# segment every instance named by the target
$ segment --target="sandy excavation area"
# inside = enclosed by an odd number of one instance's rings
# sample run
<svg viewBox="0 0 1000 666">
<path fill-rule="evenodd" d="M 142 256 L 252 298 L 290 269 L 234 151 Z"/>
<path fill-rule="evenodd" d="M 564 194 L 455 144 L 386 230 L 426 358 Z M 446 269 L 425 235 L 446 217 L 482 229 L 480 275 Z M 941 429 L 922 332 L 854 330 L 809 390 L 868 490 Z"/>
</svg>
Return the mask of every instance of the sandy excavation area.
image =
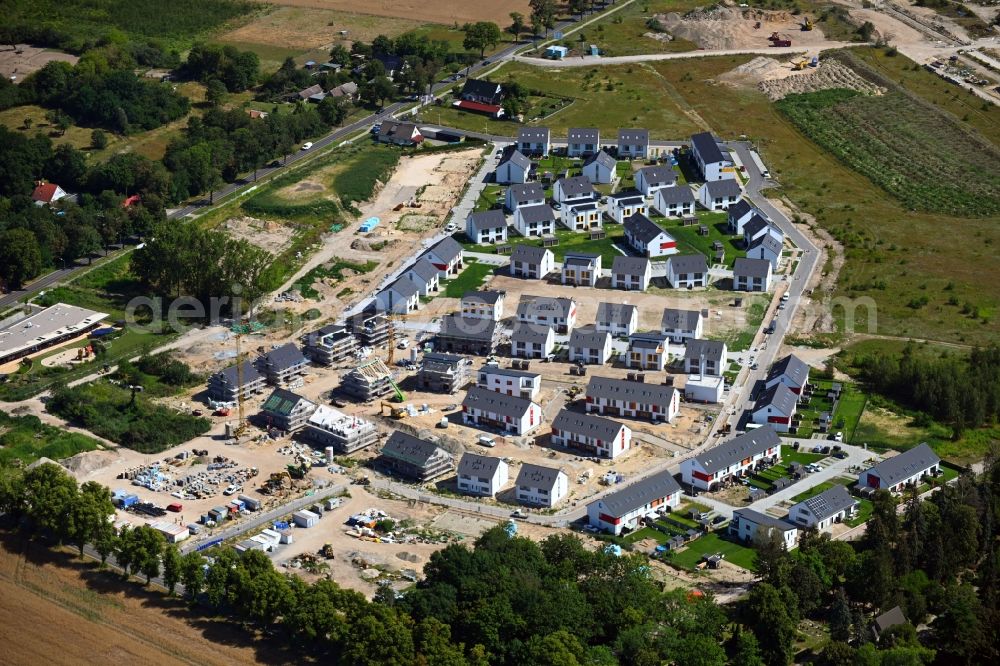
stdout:
<svg viewBox="0 0 1000 666">
<path fill-rule="evenodd" d="M 885 89 L 866 80 L 850 68 L 833 59 L 821 60 L 816 67 L 808 66 L 800 70 L 794 70 L 793 61 L 781 61 L 771 57 L 759 56 L 718 77 L 718 81 L 739 87 L 756 88 L 767 94 L 772 101 L 781 99 L 790 94 L 813 92 L 835 88 L 848 88 L 870 95 L 881 95 Z"/>
<path fill-rule="evenodd" d="M 690 41 L 707 50 L 751 48 L 762 48 L 771 45 L 767 38 L 775 31 L 784 39 L 790 39 L 793 46 L 822 46 L 829 43 L 819 27 L 807 32 L 801 29 L 805 15 L 795 16 L 788 12 L 751 9 L 713 7 L 708 9 L 700 8 L 683 15 L 675 12 L 659 14 L 654 17 L 666 31 L 675 37 Z"/>
<path fill-rule="evenodd" d="M 74 66 L 80 58 L 70 54 L 23 44 L 3 44 L 0 48 L 0 75 L 8 79 L 15 77 L 14 81 L 18 83 L 28 75 L 42 68 L 49 62 L 55 61 L 68 63 Z"/>
</svg>

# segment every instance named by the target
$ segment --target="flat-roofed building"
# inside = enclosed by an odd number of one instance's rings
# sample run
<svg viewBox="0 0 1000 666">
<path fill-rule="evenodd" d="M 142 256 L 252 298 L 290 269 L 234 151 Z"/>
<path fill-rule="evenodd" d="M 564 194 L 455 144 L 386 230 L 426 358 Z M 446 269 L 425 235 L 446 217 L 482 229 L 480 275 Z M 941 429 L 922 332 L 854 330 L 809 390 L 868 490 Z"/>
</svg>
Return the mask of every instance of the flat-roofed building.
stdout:
<svg viewBox="0 0 1000 666">
<path fill-rule="evenodd" d="M 345 414 L 332 407 L 319 405 L 307 421 L 302 436 L 320 447 L 333 447 L 336 452 L 347 454 L 363 449 L 376 443 L 378 434 L 376 426 L 371 422 L 359 417 Z"/>
<path fill-rule="evenodd" d="M 76 306 L 59 303 L 40 312 L 20 320 L 0 331 L 0 365 L 22 358 L 88 333 L 97 328 L 108 315 Z"/>
</svg>

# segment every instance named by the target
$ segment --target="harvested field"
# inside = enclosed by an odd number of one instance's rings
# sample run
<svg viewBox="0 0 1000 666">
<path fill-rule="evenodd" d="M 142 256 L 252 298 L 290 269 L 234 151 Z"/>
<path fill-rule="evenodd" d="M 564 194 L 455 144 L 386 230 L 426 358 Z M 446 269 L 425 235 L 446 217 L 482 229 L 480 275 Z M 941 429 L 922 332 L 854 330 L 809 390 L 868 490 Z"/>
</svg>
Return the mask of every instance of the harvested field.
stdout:
<svg viewBox="0 0 1000 666">
<path fill-rule="evenodd" d="M 492 21 L 505 26 L 510 22 L 509 13 L 516 11 L 527 17 L 530 13 L 527 0 L 508 0 L 504 2 L 470 2 L 463 0 L 274 0 L 274 4 L 292 7 L 333 10 L 351 13 L 369 14 L 384 17 L 394 17 L 448 25 L 479 21 Z"/>
<path fill-rule="evenodd" d="M 25 44 L 18 44 L 11 48 L 5 45 L 0 52 L 0 73 L 6 80 L 12 76 L 16 76 L 15 82 L 20 82 L 28 75 L 42 68 L 49 62 L 58 61 L 67 62 L 74 66 L 79 59 L 77 56 L 48 49 L 35 47 Z"/>
<path fill-rule="evenodd" d="M 800 31 L 802 17 L 786 12 L 714 7 L 710 9 L 697 9 L 684 15 L 674 12 L 654 16 L 666 32 L 676 38 L 690 41 L 705 49 L 765 48 L 770 44 L 766 38 L 776 31 L 781 37 L 792 41 L 792 45 L 821 46 L 829 42 L 821 30 Z M 754 27 L 759 22 L 760 28 Z"/>
</svg>

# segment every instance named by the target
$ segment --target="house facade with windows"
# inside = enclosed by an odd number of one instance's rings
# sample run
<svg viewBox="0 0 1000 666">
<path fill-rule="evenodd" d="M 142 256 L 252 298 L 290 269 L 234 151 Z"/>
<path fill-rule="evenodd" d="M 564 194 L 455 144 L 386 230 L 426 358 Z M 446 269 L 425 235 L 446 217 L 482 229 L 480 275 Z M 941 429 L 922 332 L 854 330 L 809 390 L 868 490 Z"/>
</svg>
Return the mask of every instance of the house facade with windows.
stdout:
<svg viewBox="0 0 1000 666">
<path fill-rule="evenodd" d="M 732 162 L 724 156 L 723 152 L 720 148 L 716 139 L 710 132 L 703 132 L 691 136 L 691 155 L 698 169 L 705 181 L 716 181 L 726 179 L 735 179 L 736 175 L 732 167 Z"/>
<path fill-rule="evenodd" d="M 603 214 L 598 199 L 574 201 L 562 205 L 560 215 L 560 221 L 564 227 L 573 231 L 589 231 L 603 228 Z"/>
<path fill-rule="evenodd" d="M 815 496 L 793 505 L 789 510 L 788 519 L 795 524 L 807 528 L 814 528 L 822 532 L 830 532 L 833 525 L 853 518 L 857 513 L 859 505 L 858 500 L 852 497 L 845 486 L 838 483 L 830 488 Z"/>
<path fill-rule="evenodd" d="M 708 286 L 708 266 L 705 256 L 700 254 L 693 255 L 675 255 L 668 258 L 666 262 L 666 277 L 671 286 L 679 289 L 683 288 L 704 287 Z"/>
<path fill-rule="evenodd" d="M 447 236 L 430 247 L 422 256 L 428 259 L 441 272 L 441 277 L 446 279 L 457 275 L 463 267 L 463 248 L 454 238 Z"/>
<path fill-rule="evenodd" d="M 639 381 L 594 376 L 590 379 L 586 391 L 586 412 L 627 417 L 649 420 L 653 422 L 671 422 L 679 412 L 680 396 L 679 392 L 671 386 L 649 384 Z"/>
<path fill-rule="evenodd" d="M 645 197 L 653 197 L 661 189 L 674 186 L 677 181 L 677 175 L 673 168 L 668 164 L 664 165 L 649 166 L 638 169 L 634 175 L 636 187 Z"/>
<path fill-rule="evenodd" d="M 917 446 L 885 460 L 863 472 L 859 476 L 858 487 L 880 489 L 895 493 L 902 492 L 906 487 L 919 485 L 924 476 L 940 473 L 941 459 L 925 442 Z"/>
<path fill-rule="evenodd" d="M 454 466 L 453 458 L 448 452 L 432 443 L 396 430 L 390 436 L 383 447 L 375 464 L 388 472 L 418 482 L 426 482 L 450 472 Z"/>
<path fill-rule="evenodd" d="M 460 302 L 462 316 L 473 318 L 487 319 L 498 321 L 503 318 L 505 295 L 505 291 L 469 291 L 464 294 Z"/>
<path fill-rule="evenodd" d="M 796 394 L 800 394 L 808 383 L 810 370 L 809 365 L 793 354 L 789 354 L 773 364 L 765 379 L 765 388 L 769 389 L 778 384 L 783 384 Z"/>
<path fill-rule="evenodd" d="M 646 159 L 649 155 L 649 131 L 645 129 L 620 129 L 618 133 L 617 154 L 619 159 Z"/>
<path fill-rule="evenodd" d="M 626 367 L 633 369 L 657 371 L 663 371 L 666 366 L 669 356 L 669 337 L 662 333 L 653 331 L 647 332 L 637 332 L 630 335 L 628 350 L 625 357 Z"/>
<path fill-rule="evenodd" d="M 523 184 L 527 183 L 531 174 L 532 163 L 530 159 L 512 146 L 509 146 L 502 151 L 501 158 L 494 172 L 494 179 L 497 184 L 506 185 Z"/>
<path fill-rule="evenodd" d="M 554 235 L 557 218 L 552 208 L 547 204 L 537 204 L 539 205 L 524 206 L 517 209 L 514 214 L 514 227 L 523 237 L 537 237 Z"/>
<path fill-rule="evenodd" d="M 612 194 L 608 196 L 606 205 L 608 214 L 614 221 L 620 224 L 624 224 L 627 219 L 636 214 L 647 215 L 649 210 L 646 200 L 640 192 L 636 190 L 629 190 Z"/>
<path fill-rule="evenodd" d="M 601 274 L 602 269 L 601 265 L 602 259 L 601 254 L 579 253 L 571 253 L 567 252 L 564 257 L 561 274 L 561 283 L 566 285 L 594 287 Z"/>
<path fill-rule="evenodd" d="M 515 482 L 516 489 L 515 494 L 518 501 L 525 504 L 551 508 L 559 504 L 568 495 L 568 477 L 562 470 L 527 463 L 522 465 Z"/>
<path fill-rule="evenodd" d="M 329 367 L 335 363 L 344 360 L 353 356 L 357 349 L 357 339 L 344 325 L 330 324 L 308 334 L 305 338 L 304 354 L 315 364 Z"/>
<path fill-rule="evenodd" d="M 779 462 L 781 458 L 781 442 L 777 433 L 773 428 L 765 426 L 742 434 L 726 442 L 721 443 L 681 463 L 681 473 L 683 483 L 698 490 L 711 491 L 717 490 L 728 483 L 747 476 L 757 470 L 760 465 Z"/>
<path fill-rule="evenodd" d="M 668 336 L 672 342 L 681 343 L 685 341 L 702 337 L 704 318 L 699 310 L 683 310 L 671 308 L 665 308 L 661 320 L 661 332 Z"/>
<path fill-rule="evenodd" d="M 549 128 L 537 127 L 522 127 L 519 131 L 517 139 L 517 149 L 525 155 L 538 156 L 548 156 L 551 148 L 551 134 Z"/>
<path fill-rule="evenodd" d="M 699 189 L 698 202 L 706 209 L 712 211 L 724 211 L 739 201 L 742 195 L 742 187 L 738 179 L 732 178 L 708 181 Z"/>
<path fill-rule="evenodd" d="M 440 287 L 440 272 L 437 267 L 433 265 L 429 259 L 425 257 L 421 257 L 409 268 L 403 273 L 403 277 L 407 279 L 417 287 L 421 296 L 430 296 L 438 291 Z"/>
<path fill-rule="evenodd" d="M 523 398 L 533 400 L 537 399 L 541 386 L 541 374 L 507 368 L 502 368 L 496 363 L 487 363 L 477 372 L 477 385 L 489 390 Z"/>
<path fill-rule="evenodd" d="M 645 291 L 649 286 L 652 275 L 651 261 L 645 257 L 632 257 L 619 255 L 614 258 L 611 269 L 611 280 L 612 288 L 633 291 Z"/>
<path fill-rule="evenodd" d="M 617 337 L 627 337 L 636 331 L 638 324 L 638 308 L 634 305 L 619 303 L 600 302 L 598 307 L 595 319 L 597 331 L 606 331 Z"/>
<path fill-rule="evenodd" d="M 518 244 L 511 253 L 510 266 L 509 264 L 511 276 L 529 279 L 543 279 L 554 270 L 554 255 L 550 249 L 524 244 Z"/>
<path fill-rule="evenodd" d="M 532 400 L 492 391 L 475 385 L 469 389 L 462 404 L 462 417 L 464 423 L 482 428 L 493 428 L 519 436 L 526 434 L 539 426 L 542 418 L 541 407 Z"/>
<path fill-rule="evenodd" d="M 632 433 L 630 428 L 614 420 L 591 414 L 581 414 L 564 408 L 557 414 L 552 424 L 551 440 L 554 445 L 578 450 L 589 456 L 594 456 L 613 460 L 630 448 Z"/>
<path fill-rule="evenodd" d="M 297 380 L 301 382 L 301 378 L 305 373 L 309 365 L 309 360 L 294 343 L 286 343 L 267 352 L 257 359 L 256 366 L 265 377 L 267 382 L 272 385 L 279 386 L 288 385 Z"/>
<path fill-rule="evenodd" d="M 689 185 L 683 184 L 673 186 L 661 188 L 656 193 L 654 199 L 654 208 L 662 215 L 666 217 L 681 217 L 694 215 L 696 199 Z"/>
<path fill-rule="evenodd" d="M 744 227 L 750 220 L 756 216 L 765 219 L 762 213 L 745 199 L 741 198 L 738 202 L 729 208 L 727 212 L 727 231 L 733 235 L 742 235 Z"/>
<path fill-rule="evenodd" d="M 525 294 L 520 298 L 516 314 L 518 322 L 549 326 L 554 327 L 557 333 L 566 334 L 575 326 L 577 317 L 577 304 L 575 300 L 563 297 L 534 296 Z"/>
<path fill-rule="evenodd" d="M 694 339 L 687 342 L 685 353 L 685 370 L 688 374 L 704 376 L 722 376 L 728 366 L 726 342 L 714 340 Z"/>
<path fill-rule="evenodd" d="M 572 157 L 578 157 L 592 155 L 601 151 L 600 138 L 600 131 L 596 128 L 572 128 L 568 130 L 567 143 L 567 156 Z"/>
<path fill-rule="evenodd" d="M 478 317 L 469 317 L 458 314 L 448 314 L 441 318 L 439 331 L 435 337 L 435 351 L 450 353 L 488 356 L 494 353 L 499 342 L 501 329 L 497 321 Z"/>
<path fill-rule="evenodd" d="M 264 402 L 261 409 L 261 416 L 268 427 L 274 427 L 285 432 L 295 432 L 304 427 L 309 419 L 316 410 L 318 405 L 295 393 L 281 388 L 276 388 Z"/>
<path fill-rule="evenodd" d="M 490 210 L 488 211 L 474 212 L 469 215 L 466 222 L 466 235 L 476 244 L 507 242 L 507 222 L 506 217 L 501 210 Z"/>
<path fill-rule="evenodd" d="M 682 489 L 669 471 L 664 470 L 606 495 L 588 504 L 587 509 L 588 522 L 591 526 L 615 535 L 621 535 L 624 530 L 635 530 L 641 527 L 644 518 L 652 518 L 677 508 L 680 503 Z"/>
<path fill-rule="evenodd" d="M 797 410 L 798 396 L 783 384 L 778 383 L 765 390 L 756 401 L 751 412 L 752 423 L 763 425 L 769 425 L 779 432 L 788 432 L 791 428 Z"/>
<path fill-rule="evenodd" d="M 527 183 L 519 185 L 511 185 L 507 190 L 505 196 L 505 207 L 509 212 L 514 213 L 519 208 L 527 206 L 536 206 L 546 203 L 546 197 L 544 188 L 538 183 Z"/>
<path fill-rule="evenodd" d="M 555 334 L 552 328 L 547 325 L 518 322 L 514 327 L 511 337 L 511 356 L 516 358 L 537 359 L 544 359 L 553 353 L 555 346 Z"/>
<path fill-rule="evenodd" d="M 751 243 L 747 250 L 747 257 L 753 259 L 761 260 L 769 262 L 773 271 L 777 271 L 778 266 L 781 258 L 782 248 L 782 242 L 777 239 L 771 234 L 763 234 Z"/>
<path fill-rule="evenodd" d="M 493 497 L 509 482 L 509 466 L 500 458 L 480 455 L 466 451 L 460 460 L 457 471 L 457 485 L 459 492 L 476 496 Z"/>
<path fill-rule="evenodd" d="M 634 251 L 643 256 L 653 258 L 677 253 L 677 244 L 675 239 L 658 225 L 643 214 L 634 214 L 624 221 L 624 237 L 626 242 Z"/>
<path fill-rule="evenodd" d="M 735 259 L 733 271 L 733 290 L 753 292 L 766 292 L 771 289 L 773 276 L 772 265 L 769 261 L 760 259 L 740 258 Z"/>
<path fill-rule="evenodd" d="M 788 551 L 796 546 L 798 538 L 798 529 L 788 521 L 770 516 L 751 509 L 741 508 L 733 511 L 733 518 L 728 527 L 729 534 L 747 544 L 753 543 L 757 539 L 768 535 L 777 534 Z M 757 537 L 759 532 L 762 537 Z"/>
<path fill-rule="evenodd" d="M 569 361 L 574 362 L 602 365 L 608 361 L 611 353 L 611 335 L 606 331 L 601 331 L 592 326 L 577 327 L 571 331 L 569 343 Z"/>
<path fill-rule="evenodd" d="M 602 184 L 609 184 L 613 182 L 616 176 L 617 166 L 617 161 L 607 153 L 602 150 L 593 154 L 585 160 L 582 169 L 582 174 L 589 179 L 591 183 Z"/>
</svg>

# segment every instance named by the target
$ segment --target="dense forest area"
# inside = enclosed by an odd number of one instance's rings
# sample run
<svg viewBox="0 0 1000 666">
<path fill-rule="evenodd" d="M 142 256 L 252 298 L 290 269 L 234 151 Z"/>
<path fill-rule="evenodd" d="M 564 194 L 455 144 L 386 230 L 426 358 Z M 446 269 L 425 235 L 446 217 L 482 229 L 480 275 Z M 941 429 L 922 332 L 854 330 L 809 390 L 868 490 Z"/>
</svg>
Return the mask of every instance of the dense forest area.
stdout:
<svg viewBox="0 0 1000 666">
<path fill-rule="evenodd" d="M 103 560 L 111 556 L 130 575 L 161 578 L 172 595 L 180 584 L 192 608 L 260 628 L 297 651 L 328 662 L 378 666 L 422 664 L 648 665 L 674 664 L 695 665 L 785 666 L 795 660 L 830 666 L 919 666 L 925 664 L 981 664 L 995 661 L 1000 640 L 993 629 L 1000 620 L 1000 554 L 997 547 L 1000 512 L 1000 463 L 991 455 L 981 476 L 967 474 L 924 501 L 909 496 L 901 508 L 891 495 L 880 493 L 865 536 L 857 543 L 807 533 L 799 549 L 787 553 L 779 539 L 756 542 L 758 578 L 745 598 L 730 606 L 720 606 L 708 595 L 666 588 L 656 580 L 644 555 L 589 549 L 576 535 L 554 534 L 538 543 L 498 527 L 484 532 L 471 547 L 455 543 L 432 555 L 420 583 L 400 594 L 383 587 L 372 602 L 325 579 L 313 584 L 276 570 L 264 554 L 252 551 L 240 555 L 225 547 L 182 555 L 149 526 L 115 530 L 107 518 L 113 513 L 108 489 L 89 482 L 80 486 L 58 466 L 46 463 L 28 471 L 0 466 L 0 510 L 11 515 L 26 538 L 48 538 L 52 544 L 92 545 Z M 800 653 L 796 637 L 803 618 L 827 627 L 828 642 Z M 874 635 L 872 618 L 898 605 L 907 621 Z"/>
</svg>

